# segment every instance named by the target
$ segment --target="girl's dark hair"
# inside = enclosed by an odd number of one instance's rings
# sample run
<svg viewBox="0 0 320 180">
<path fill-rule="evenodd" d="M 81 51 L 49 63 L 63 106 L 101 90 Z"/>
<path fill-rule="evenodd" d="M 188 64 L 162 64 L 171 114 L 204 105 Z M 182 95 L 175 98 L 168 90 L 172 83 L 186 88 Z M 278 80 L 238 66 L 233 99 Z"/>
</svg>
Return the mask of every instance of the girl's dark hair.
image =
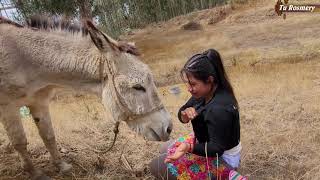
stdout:
<svg viewBox="0 0 320 180">
<path fill-rule="evenodd" d="M 200 54 L 196 54 L 189 59 L 184 66 L 180 73 L 183 80 L 184 80 L 186 76 L 189 82 L 188 74 L 192 74 L 195 78 L 204 82 L 204 83 L 208 83 L 208 79 L 210 75 L 214 77 L 214 83 L 218 85 L 219 86 L 217 87 L 225 90 L 232 95 L 233 98 L 237 107 L 238 107 L 238 103 L 234 93 L 233 88 L 229 81 L 229 79 L 227 75 L 220 55 L 217 51 L 213 49 L 210 49 Z"/>
</svg>

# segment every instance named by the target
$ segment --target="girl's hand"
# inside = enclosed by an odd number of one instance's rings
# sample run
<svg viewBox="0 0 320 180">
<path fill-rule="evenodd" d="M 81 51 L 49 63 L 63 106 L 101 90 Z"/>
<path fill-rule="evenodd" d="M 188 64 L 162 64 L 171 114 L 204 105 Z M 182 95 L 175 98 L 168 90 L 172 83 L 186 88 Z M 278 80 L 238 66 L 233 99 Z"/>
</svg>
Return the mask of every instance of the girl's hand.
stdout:
<svg viewBox="0 0 320 180">
<path fill-rule="evenodd" d="M 187 108 L 183 111 L 181 111 L 181 115 L 182 121 L 187 123 L 188 122 L 192 120 L 198 115 L 194 107 L 188 107 L 190 108 Z"/>
<path fill-rule="evenodd" d="M 193 150 L 192 149 L 192 145 L 187 143 L 181 143 L 177 149 L 176 150 L 174 154 L 170 156 L 167 156 L 164 162 L 166 163 L 170 163 L 180 158 L 189 151 Z"/>
</svg>

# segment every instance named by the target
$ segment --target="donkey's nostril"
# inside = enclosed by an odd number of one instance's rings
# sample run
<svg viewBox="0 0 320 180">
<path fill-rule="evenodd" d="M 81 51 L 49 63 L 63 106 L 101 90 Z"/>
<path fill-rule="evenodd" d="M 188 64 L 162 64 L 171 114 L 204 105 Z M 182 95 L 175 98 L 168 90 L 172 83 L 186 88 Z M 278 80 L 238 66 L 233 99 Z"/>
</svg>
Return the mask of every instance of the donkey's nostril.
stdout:
<svg viewBox="0 0 320 180">
<path fill-rule="evenodd" d="M 167 129 L 167 133 L 170 134 L 172 131 L 172 127 L 170 125 Z"/>
</svg>

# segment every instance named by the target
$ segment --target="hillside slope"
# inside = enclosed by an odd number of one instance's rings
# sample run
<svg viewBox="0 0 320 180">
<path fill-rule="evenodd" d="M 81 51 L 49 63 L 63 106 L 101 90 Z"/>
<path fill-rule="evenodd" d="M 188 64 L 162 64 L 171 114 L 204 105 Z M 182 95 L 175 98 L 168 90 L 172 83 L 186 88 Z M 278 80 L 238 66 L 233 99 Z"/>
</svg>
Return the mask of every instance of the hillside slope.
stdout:
<svg viewBox="0 0 320 180">
<path fill-rule="evenodd" d="M 135 42 L 142 53 L 142 60 L 150 66 L 153 72 L 159 88 L 159 94 L 165 106 L 171 114 L 174 126 L 171 138 L 175 138 L 191 132 L 191 124 L 181 124 L 177 118 L 177 111 L 190 97 L 185 85 L 179 80 L 179 71 L 185 62 L 192 54 L 203 51 L 209 48 L 215 48 L 221 53 L 240 106 L 241 140 L 243 146 L 241 166 L 238 171 L 254 180 L 320 179 L 320 117 L 320 60 L 320 14 L 288 14 L 286 21 L 275 14 L 273 9 L 274 1 L 258 1 L 263 3 L 256 3 L 252 5 L 239 5 L 236 9 L 232 9 L 228 6 L 195 12 L 184 16 L 177 17 L 167 22 L 151 25 L 143 29 L 133 31 L 131 34 L 120 38 Z M 111 143 L 113 124 L 109 113 L 104 111 L 102 105 L 96 97 L 87 95 L 74 96 L 70 91 L 63 94 L 58 94 L 50 105 L 50 110 L 60 152 L 64 158 L 75 167 L 71 175 L 60 175 L 49 161 L 49 155 L 38 135 L 36 127 L 31 119 L 23 119 L 23 124 L 25 128 L 29 143 L 29 149 L 33 162 L 47 174 L 55 179 L 153 179 L 148 170 L 148 164 L 151 159 L 159 155 L 160 142 L 148 142 L 130 130 L 125 123 L 121 123 L 118 139 L 113 149 L 107 154 L 95 153 L 95 149 L 106 147 Z M 28 175 L 20 168 L 17 154 L 13 150 L 9 143 L 4 130 L 0 127 L 0 179 L 27 179 Z M 190 21 L 201 24 L 202 28 L 196 31 L 182 30 L 182 26 Z M 181 88 L 181 94 L 175 96 L 168 92 L 174 85 Z M 123 163 L 121 156 L 125 156 L 133 170 L 128 170 Z"/>
</svg>

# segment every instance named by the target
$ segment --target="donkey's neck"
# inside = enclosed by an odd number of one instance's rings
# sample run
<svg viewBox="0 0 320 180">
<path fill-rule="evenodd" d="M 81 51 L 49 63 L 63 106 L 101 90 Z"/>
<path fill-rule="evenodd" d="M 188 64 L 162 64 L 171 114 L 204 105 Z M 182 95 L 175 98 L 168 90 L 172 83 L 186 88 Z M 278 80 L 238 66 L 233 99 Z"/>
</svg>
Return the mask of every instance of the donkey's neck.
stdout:
<svg viewBox="0 0 320 180">
<path fill-rule="evenodd" d="M 101 55 L 100 53 L 90 40 L 90 37 L 82 37 L 79 35 L 74 35 L 61 32 L 60 33 L 56 32 L 33 31 L 33 30 L 22 28 L 17 31 L 19 38 L 16 39 L 17 43 L 17 47 L 23 60 L 28 61 L 34 65 L 39 67 L 43 71 L 49 73 L 56 73 L 71 77 L 75 76 L 84 79 L 99 80 L 99 66 Z"/>
<path fill-rule="evenodd" d="M 101 54 L 91 41 L 90 37 L 83 37 L 76 35 L 69 34 L 61 32 L 52 32 L 36 31 L 25 28 L 17 28 L 10 25 L 0 25 L 0 33 L 3 39 L 7 39 L 7 43 L 5 51 L 14 55 L 15 62 L 11 61 L 14 66 L 18 68 L 17 73 L 21 74 L 18 85 L 28 87 L 28 91 L 33 92 L 40 88 L 49 84 L 56 84 L 60 86 L 72 88 L 76 90 L 86 91 L 93 94 L 101 95 L 101 87 L 99 69 Z M 107 73 L 106 63 L 104 68 L 103 66 L 104 73 Z M 13 77 L 18 77 L 16 73 Z"/>
</svg>

